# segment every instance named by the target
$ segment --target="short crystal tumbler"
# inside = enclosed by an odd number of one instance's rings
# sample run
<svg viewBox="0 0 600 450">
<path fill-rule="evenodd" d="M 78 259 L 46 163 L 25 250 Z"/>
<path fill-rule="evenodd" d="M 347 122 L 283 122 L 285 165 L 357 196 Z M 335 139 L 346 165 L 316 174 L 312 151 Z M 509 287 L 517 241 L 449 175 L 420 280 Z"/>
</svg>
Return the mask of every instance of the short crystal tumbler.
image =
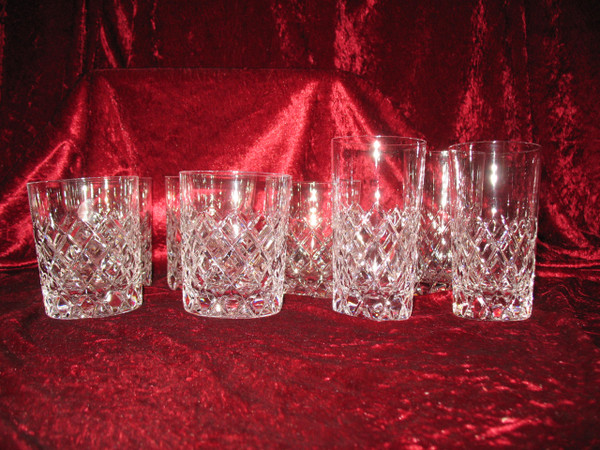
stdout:
<svg viewBox="0 0 600 450">
<path fill-rule="evenodd" d="M 141 251 L 138 177 L 104 177 L 38 182 L 27 184 L 43 297 L 47 316 L 58 319 L 98 318 L 132 311 L 142 305 Z"/>
<path fill-rule="evenodd" d="M 167 260 L 167 282 L 170 289 L 175 290 L 181 287 L 181 244 L 180 221 L 180 201 L 179 197 L 180 193 L 179 180 L 179 176 L 165 176 L 166 202 L 166 238 Z"/>
<path fill-rule="evenodd" d="M 288 229 L 287 240 L 286 293 L 326 298 L 331 298 L 333 281 L 332 275 L 331 250 L 333 237 L 332 228 L 332 183 L 306 181 L 292 183 L 292 190 L 290 210 L 290 220 Z"/>
<path fill-rule="evenodd" d="M 418 269 L 419 277 L 419 283 L 417 290 L 421 295 L 451 288 L 452 270 L 450 223 L 451 218 L 450 187 L 450 152 L 446 150 L 428 150 L 426 158 L 422 204 L 420 214 L 419 259 Z"/>
<path fill-rule="evenodd" d="M 535 260 L 535 247 L 537 232 L 538 192 L 540 169 L 540 146 L 530 143 L 499 141 L 461 143 L 452 147 L 453 173 L 451 186 L 452 206 L 453 313 L 462 318 L 503 321 L 522 320 L 529 318 L 532 312 Z"/>
<path fill-rule="evenodd" d="M 152 178 L 148 177 L 141 177 L 139 180 L 139 190 L 140 198 L 139 202 L 140 212 L 141 246 L 142 279 L 143 285 L 148 286 L 152 285 L 152 210 L 153 206 L 152 201 Z"/>
<path fill-rule="evenodd" d="M 201 316 L 228 318 L 254 318 L 273 315 L 281 310 L 284 292 L 285 256 L 285 240 L 288 223 L 291 179 L 289 175 L 245 172 L 207 172 L 185 171 L 180 173 L 182 279 L 183 283 L 183 301 L 186 311 Z"/>
<path fill-rule="evenodd" d="M 336 138 L 332 139 L 333 153 L 334 205 L 333 220 L 334 235 L 333 248 L 333 309 L 338 312 L 380 321 L 389 320 L 403 320 L 409 318 L 412 312 L 414 291 L 417 280 L 419 215 L 419 209 L 422 192 L 426 144 L 423 140 L 411 138 L 372 136 Z"/>
</svg>

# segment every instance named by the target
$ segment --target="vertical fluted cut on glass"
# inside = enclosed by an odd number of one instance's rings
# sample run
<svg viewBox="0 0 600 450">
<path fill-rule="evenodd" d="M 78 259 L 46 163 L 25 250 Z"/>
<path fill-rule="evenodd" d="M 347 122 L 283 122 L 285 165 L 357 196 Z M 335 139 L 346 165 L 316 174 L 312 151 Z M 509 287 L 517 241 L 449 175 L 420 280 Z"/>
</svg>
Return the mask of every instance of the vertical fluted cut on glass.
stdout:
<svg viewBox="0 0 600 450">
<path fill-rule="evenodd" d="M 354 316 L 365 317 L 374 320 L 405 320 L 412 314 L 413 296 L 417 279 L 418 250 L 417 245 L 420 219 L 419 210 L 423 185 L 423 174 L 426 146 L 425 141 L 411 138 L 375 136 L 333 138 L 333 151 L 334 208 L 333 219 L 334 236 L 333 249 L 333 272 L 334 276 L 333 307 L 335 311 Z"/>
<path fill-rule="evenodd" d="M 141 252 L 138 177 L 104 177 L 28 183 L 28 192 L 45 309 L 48 316 L 59 319 L 72 319 L 105 317 L 134 310 L 142 304 Z"/>
<path fill-rule="evenodd" d="M 202 316 L 229 318 L 256 318 L 276 314 L 282 309 L 286 255 L 285 240 L 288 225 L 291 178 L 287 175 L 243 172 L 180 172 L 181 208 L 183 303 L 188 312 Z"/>
<path fill-rule="evenodd" d="M 453 163 L 452 204 L 453 313 L 462 318 L 502 321 L 523 320 L 529 318 L 532 312 L 535 263 L 535 247 L 537 232 L 538 192 L 540 169 L 540 147 L 535 144 L 519 142 L 491 141 L 461 144 L 451 147 Z"/>
</svg>

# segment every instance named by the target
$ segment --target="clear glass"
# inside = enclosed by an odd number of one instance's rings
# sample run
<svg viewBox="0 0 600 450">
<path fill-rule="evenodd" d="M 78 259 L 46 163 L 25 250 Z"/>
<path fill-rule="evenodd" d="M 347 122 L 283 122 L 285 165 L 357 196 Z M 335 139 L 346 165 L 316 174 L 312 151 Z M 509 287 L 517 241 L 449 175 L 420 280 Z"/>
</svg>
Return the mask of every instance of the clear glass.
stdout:
<svg viewBox="0 0 600 450">
<path fill-rule="evenodd" d="M 140 217 L 138 177 L 104 177 L 38 182 L 27 184 L 42 291 L 46 313 L 49 317 L 61 319 L 99 318 L 132 311 L 142 304 Z"/>
<path fill-rule="evenodd" d="M 185 171 L 180 173 L 182 279 L 183 283 L 183 304 L 188 312 L 201 316 L 229 318 L 255 318 L 273 315 L 281 310 L 283 300 L 286 253 L 285 241 L 289 217 L 289 210 L 291 179 L 289 175 L 241 172 L 197 172 Z"/>
<path fill-rule="evenodd" d="M 334 229 L 333 256 L 333 310 L 349 315 L 365 317 L 374 320 L 403 320 L 409 318 L 412 312 L 414 291 L 417 280 L 419 213 L 422 191 L 426 144 L 423 140 L 411 138 L 372 136 L 339 137 L 332 140 L 334 193 L 333 225 Z"/>
<path fill-rule="evenodd" d="M 170 289 L 175 290 L 181 287 L 181 244 L 180 221 L 180 189 L 179 176 L 165 176 L 166 200 L 166 237 L 167 259 L 167 282 Z"/>
<path fill-rule="evenodd" d="M 331 260 L 331 249 L 333 237 L 332 228 L 332 183 L 306 181 L 292 183 L 292 189 L 290 209 L 290 219 L 287 237 L 286 293 L 318 297 L 331 298 L 333 282 Z"/>
<path fill-rule="evenodd" d="M 452 146 L 453 172 L 451 187 L 452 205 L 453 313 L 462 318 L 503 321 L 522 320 L 529 318 L 532 311 L 535 262 L 535 246 L 537 234 L 538 193 L 540 170 L 540 146 L 531 143 L 502 141 L 464 143 Z"/>
<path fill-rule="evenodd" d="M 152 207 L 152 178 L 148 177 L 139 177 L 139 189 L 140 199 L 139 203 L 140 211 L 141 249 L 142 277 L 142 284 L 149 287 L 152 283 Z"/>
<path fill-rule="evenodd" d="M 421 223 L 419 241 L 419 284 L 417 288 L 417 292 L 424 294 L 450 289 L 452 279 L 450 221 L 451 217 L 450 188 L 450 152 L 446 150 L 428 150 L 426 158 L 422 204 L 420 214 Z"/>
</svg>

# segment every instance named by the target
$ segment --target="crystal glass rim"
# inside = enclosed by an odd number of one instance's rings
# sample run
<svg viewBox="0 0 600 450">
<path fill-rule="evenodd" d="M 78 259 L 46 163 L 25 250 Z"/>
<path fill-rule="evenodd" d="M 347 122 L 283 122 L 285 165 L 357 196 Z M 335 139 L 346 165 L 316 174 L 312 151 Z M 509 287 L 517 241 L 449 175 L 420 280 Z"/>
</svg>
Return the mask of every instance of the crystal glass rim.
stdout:
<svg viewBox="0 0 600 450">
<path fill-rule="evenodd" d="M 332 138 L 332 143 L 348 141 L 348 142 L 355 141 L 359 142 L 363 139 L 365 144 L 368 144 L 367 139 L 384 139 L 386 146 L 397 147 L 411 147 L 415 145 L 421 145 L 426 146 L 427 143 L 425 139 L 410 137 L 387 135 L 349 135 L 347 136 L 337 136 Z"/>
<path fill-rule="evenodd" d="M 448 148 L 440 149 L 435 149 L 427 148 L 427 153 L 436 154 L 441 154 L 448 153 L 448 154 L 452 151 Z"/>
<path fill-rule="evenodd" d="M 226 178 L 234 179 L 237 178 L 253 178 L 268 179 L 272 178 L 292 181 L 291 175 L 278 173 L 247 171 L 229 171 L 193 170 L 191 171 L 182 171 L 178 174 L 187 176 L 194 175 L 202 175 Z"/>
<path fill-rule="evenodd" d="M 333 185 L 333 182 L 329 182 L 311 181 L 298 181 L 292 180 L 292 185 L 303 186 L 318 186 L 329 187 Z"/>
<path fill-rule="evenodd" d="M 57 184 L 74 184 L 97 183 L 104 183 L 108 181 L 112 183 L 117 182 L 128 180 L 132 181 L 137 180 L 139 184 L 140 177 L 136 175 L 134 176 L 118 176 L 90 177 L 72 178 L 64 179 L 48 180 L 28 182 L 26 186 L 39 186 Z"/>
<path fill-rule="evenodd" d="M 541 145 L 536 143 L 524 141 L 512 140 L 485 140 L 481 141 L 470 141 L 451 145 L 448 149 L 450 151 L 468 151 L 473 154 L 489 154 L 493 153 L 498 154 L 504 154 L 519 153 L 523 154 L 528 153 L 535 153 L 540 151 Z M 494 148 L 494 146 L 499 146 L 499 148 Z M 476 147 L 473 149 L 469 147 Z"/>
</svg>

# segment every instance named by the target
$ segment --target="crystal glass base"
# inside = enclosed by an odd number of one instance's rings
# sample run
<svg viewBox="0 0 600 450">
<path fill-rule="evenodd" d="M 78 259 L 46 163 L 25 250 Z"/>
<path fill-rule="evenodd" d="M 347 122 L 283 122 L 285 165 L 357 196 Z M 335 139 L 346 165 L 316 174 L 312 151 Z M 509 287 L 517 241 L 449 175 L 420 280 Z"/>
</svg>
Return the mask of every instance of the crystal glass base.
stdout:
<svg viewBox="0 0 600 450">
<path fill-rule="evenodd" d="M 435 281 L 428 282 L 426 281 L 421 281 L 417 286 L 414 293 L 421 295 L 425 295 L 439 292 L 449 290 L 451 289 L 451 282 L 448 283 Z"/>
<path fill-rule="evenodd" d="M 371 296 L 367 295 L 359 297 L 351 296 L 351 295 L 344 298 L 338 295 L 334 291 L 334 297 L 332 306 L 334 311 L 344 314 L 356 317 L 362 317 L 376 321 L 399 320 L 405 320 L 411 317 L 413 305 L 413 297 L 412 293 L 404 296 L 398 295 L 392 296 L 388 298 L 382 298 L 381 293 Z"/>
<path fill-rule="evenodd" d="M 486 292 L 485 296 L 479 293 L 466 290 L 454 289 L 453 313 L 459 317 L 469 319 L 495 321 L 515 321 L 526 320 L 531 316 L 533 299 L 532 295 L 522 297 L 509 292 Z"/>
<path fill-rule="evenodd" d="M 108 317 L 129 312 L 139 308 L 142 304 L 142 289 L 141 287 L 128 289 L 121 291 L 115 290 L 90 294 L 86 293 L 79 294 L 71 292 L 68 294 L 63 294 L 43 289 L 44 302 L 46 313 L 49 317 L 56 319 L 76 319 Z"/>
<path fill-rule="evenodd" d="M 186 311 L 193 314 L 204 317 L 242 319 L 246 318 L 250 319 L 270 316 L 279 313 L 282 307 L 283 294 L 266 297 L 260 296 L 250 296 L 246 297 L 238 294 L 227 295 L 217 294 L 205 291 L 195 291 L 191 293 L 187 291 L 184 286 L 183 293 L 183 303 Z"/>
</svg>

